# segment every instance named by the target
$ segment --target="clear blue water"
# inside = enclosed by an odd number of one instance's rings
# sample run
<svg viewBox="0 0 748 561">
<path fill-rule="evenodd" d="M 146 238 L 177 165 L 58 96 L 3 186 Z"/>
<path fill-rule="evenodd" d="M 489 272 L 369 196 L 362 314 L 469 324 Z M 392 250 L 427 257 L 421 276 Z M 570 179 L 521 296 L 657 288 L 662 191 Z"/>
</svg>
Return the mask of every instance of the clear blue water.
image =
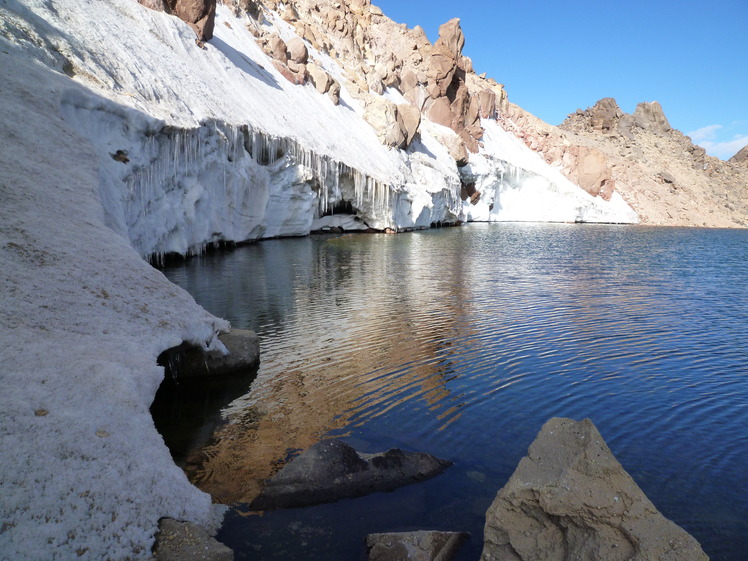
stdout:
<svg viewBox="0 0 748 561">
<path fill-rule="evenodd" d="M 363 452 L 380 451 L 392 446 L 423 451 L 454 461 L 454 466 L 433 480 L 391 492 L 314 507 L 250 515 L 240 500 L 228 515 L 219 538 L 237 551 L 237 559 L 359 559 L 365 533 L 414 529 L 452 529 L 472 532 L 459 559 L 478 559 L 486 510 L 546 420 L 553 416 L 592 419 L 618 459 L 663 514 L 694 534 L 712 560 L 741 561 L 748 547 L 748 231 L 584 225 L 478 224 L 399 235 L 341 235 L 267 241 L 225 252 L 209 254 L 166 269 L 165 274 L 211 312 L 231 320 L 233 327 L 255 329 L 261 336 L 262 366 L 248 393 L 225 410 L 226 419 L 244 418 L 216 437 L 215 447 L 226 444 L 234 458 L 221 469 L 203 470 L 202 479 L 247 477 L 258 464 L 281 463 L 290 451 L 327 437 L 343 437 Z M 231 463 L 245 467 L 243 472 L 231 474 Z"/>
</svg>

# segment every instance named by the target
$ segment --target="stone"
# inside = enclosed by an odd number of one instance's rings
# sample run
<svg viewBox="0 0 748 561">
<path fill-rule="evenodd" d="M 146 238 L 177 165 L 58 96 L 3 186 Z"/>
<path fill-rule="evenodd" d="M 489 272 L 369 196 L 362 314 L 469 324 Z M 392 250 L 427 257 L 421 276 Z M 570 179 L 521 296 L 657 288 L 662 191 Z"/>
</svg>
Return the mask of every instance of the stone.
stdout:
<svg viewBox="0 0 748 561">
<path fill-rule="evenodd" d="M 329 97 L 335 106 L 339 105 L 340 101 L 341 86 L 337 80 L 333 80 L 333 81 L 327 93 L 328 97 Z"/>
<path fill-rule="evenodd" d="M 452 127 L 453 117 L 452 109 L 449 100 L 445 97 L 440 97 L 431 103 L 427 103 L 426 116 L 432 121 L 438 124 L 448 127 Z"/>
<path fill-rule="evenodd" d="M 324 94 L 328 92 L 333 83 L 333 79 L 326 71 L 315 64 L 310 63 L 306 65 L 310 80 L 320 94 Z"/>
<path fill-rule="evenodd" d="M 469 538 L 469 534 L 460 532 L 428 531 L 415 531 L 411 532 L 370 534 L 366 537 L 367 555 L 368 561 L 449 561 L 453 559 L 462 543 Z"/>
<path fill-rule="evenodd" d="M 480 108 L 480 116 L 484 119 L 492 119 L 496 117 L 496 95 L 494 91 L 489 89 L 486 89 L 479 92 L 478 97 Z"/>
<path fill-rule="evenodd" d="M 294 459 L 266 482 L 262 491 L 250 505 L 252 509 L 263 510 L 297 507 L 336 501 L 342 498 L 355 497 L 378 491 L 389 491 L 401 486 L 429 479 L 443 472 L 452 463 L 421 452 L 405 452 L 395 448 L 379 454 L 361 454 L 339 439 L 320 441 Z"/>
<path fill-rule="evenodd" d="M 381 96 L 373 96 L 367 101 L 364 117 L 367 122 L 373 127 L 380 141 L 387 146 L 400 148 L 405 146 L 407 138 L 406 133 L 398 120 L 398 109 L 396 104 Z"/>
<path fill-rule="evenodd" d="M 397 118 L 400 128 L 405 134 L 405 147 L 409 146 L 418 130 L 421 120 L 421 114 L 418 108 L 409 104 L 402 104 L 397 107 Z"/>
<path fill-rule="evenodd" d="M 199 41 L 207 41 L 212 38 L 215 24 L 216 0 L 166 0 L 169 11 L 187 23 L 195 32 Z"/>
<path fill-rule="evenodd" d="M 601 150 L 593 147 L 580 147 L 571 147 L 568 152 L 572 154 L 576 155 L 576 181 L 579 186 L 593 196 L 597 196 L 601 194 L 602 187 L 612 181 L 611 175 L 609 167 L 608 158 Z"/>
<path fill-rule="evenodd" d="M 589 111 L 589 117 L 592 130 L 605 133 L 615 131 L 618 120 L 622 117 L 622 113 L 615 99 L 609 97 L 599 100 Z"/>
<path fill-rule="evenodd" d="M 656 101 L 652 102 L 643 102 L 638 104 L 633 114 L 634 123 L 641 128 L 648 131 L 658 133 L 665 133 L 671 131 L 672 129 L 659 102 Z"/>
<path fill-rule="evenodd" d="M 303 40 L 298 37 L 294 37 L 288 41 L 287 45 L 288 55 L 290 60 L 300 64 L 306 64 L 308 60 L 308 50 Z"/>
<path fill-rule="evenodd" d="M 150 9 L 157 11 L 166 11 L 168 8 L 166 4 L 165 0 L 137 0 L 140 4 Z"/>
<path fill-rule="evenodd" d="M 465 38 L 460 26 L 460 18 L 453 18 L 439 27 L 439 37 L 435 43 L 435 47 L 445 46 L 448 52 L 452 54 L 455 61 L 460 57 L 465 42 Z"/>
<path fill-rule="evenodd" d="M 165 366 L 168 374 L 177 379 L 185 379 L 209 376 L 214 377 L 252 371 L 259 365 L 260 358 L 259 349 L 259 338 L 254 331 L 235 329 L 227 333 L 220 334 L 219 338 L 229 352 L 224 356 L 213 356 L 199 348 L 185 344 L 166 351 L 159 357 L 159 364 Z"/>
<path fill-rule="evenodd" d="M 297 67 L 298 71 L 294 71 L 290 66 L 290 60 L 288 66 L 278 61 L 274 60 L 273 65 L 278 72 L 291 83 L 297 85 L 301 85 L 305 83 L 307 74 L 305 65 L 301 65 Z"/>
<path fill-rule="evenodd" d="M 727 161 L 732 163 L 745 164 L 748 160 L 748 145 L 746 145 Z"/>
<path fill-rule="evenodd" d="M 169 518 L 164 518 L 159 521 L 159 530 L 155 538 L 155 543 L 153 551 L 155 561 L 233 561 L 234 555 L 232 550 L 209 535 L 205 529 L 193 523 L 187 522 L 182 522 Z"/>
<path fill-rule="evenodd" d="M 284 64 L 286 64 L 288 60 L 288 50 L 286 44 L 281 37 L 276 34 L 271 34 L 265 43 L 265 51 L 271 58 Z"/>
<path fill-rule="evenodd" d="M 697 541 L 678 526 L 661 515 L 615 458 L 596 428 L 589 419 L 578 422 L 570 419 L 552 418 L 543 427 L 507 484 L 501 489 L 487 512 L 484 548 L 480 560 L 525 561 L 559 561 L 569 559 L 617 561 L 709 561 Z"/>
</svg>

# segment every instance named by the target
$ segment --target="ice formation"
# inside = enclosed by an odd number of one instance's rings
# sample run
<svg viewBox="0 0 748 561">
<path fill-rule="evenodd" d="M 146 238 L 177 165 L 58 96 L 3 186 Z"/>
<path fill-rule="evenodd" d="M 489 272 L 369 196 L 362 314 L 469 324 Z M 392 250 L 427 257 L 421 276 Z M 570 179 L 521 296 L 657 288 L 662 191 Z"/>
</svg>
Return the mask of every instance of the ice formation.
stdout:
<svg viewBox="0 0 748 561">
<path fill-rule="evenodd" d="M 622 202 L 593 200 L 520 147 L 494 122 L 487 122 L 483 149 L 460 171 L 427 120 L 407 152 L 382 147 L 332 61 L 316 53 L 343 84 L 340 107 L 308 86 L 294 86 L 277 72 L 246 29 L 246 22 L 219 4 L 215 38 L 201 50 L 188 26 L 175 18 L 145 8 L 132 0 L 5 0 L 0 3 L 0 127 L 0 258 L 0 339 L 2 343 L 0 459 L 0 553 L 7 559 L 148 559 L 158 519 L 167 516 L 215 527 L 221 513 L 176 468 L 147 411 L 163 374 L 155 359 L 164 350 L 185 340 L 221 351 L 216 334 L 229 325 L 207 313 L 142 259 L 172 252 L 199 252 L 206 244 L 308 233 L 312 228 L 337 226 L 403 230 L 468 219 L 495 220 L 519 219 L 628 221 L 636 218 Z M 460 201 L 461 182 L 474 181 L 483 196 L 476 206 Z M 272 17 L 265 22 L 286 37 L 294 31 Z"/>
</svg>

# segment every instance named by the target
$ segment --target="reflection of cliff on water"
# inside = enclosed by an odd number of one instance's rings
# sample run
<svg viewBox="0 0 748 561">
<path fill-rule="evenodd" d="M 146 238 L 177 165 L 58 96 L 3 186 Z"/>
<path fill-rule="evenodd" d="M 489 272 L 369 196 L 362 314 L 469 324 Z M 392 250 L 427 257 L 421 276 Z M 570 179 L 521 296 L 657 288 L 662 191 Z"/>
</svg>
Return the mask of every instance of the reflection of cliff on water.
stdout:
<svg viewBox="0 0 748 561">
<path fill-rule="evenodd" d="M 405 236 L 384 235 L 325 237 L 265 242 L 224 254 L 214 263 L 210 281 L 199 271 L 212 257 L 203 257 L 178 281 L 212 312 L 230 319 L 235 327 L 252 327 L 259 332 L 262 343 L 262 368 L 248 394 L 234 402 L 225 413 L 228 423 L 219 428 L 209 444 L 189 457 L 186 471 L 193 482 L 221 502 L 250 502 L 259 491 L 261 481 L 272 475 L 295 450 L 308 448 L 328 432 L 363 423 L 407 402 L 409 408 L 424 407 L 433 412 L 441 427 L 459 417 L 460 398 L 451 396 L 446 384 L 452 374 L 450 341 L 459 340 L 462 347 L 471 345 L 470 327 L 460 324 L 469 287 L 464 283 L 463 258 L 456 244 L 441 236 L 424 233 Z"/>
</svg>

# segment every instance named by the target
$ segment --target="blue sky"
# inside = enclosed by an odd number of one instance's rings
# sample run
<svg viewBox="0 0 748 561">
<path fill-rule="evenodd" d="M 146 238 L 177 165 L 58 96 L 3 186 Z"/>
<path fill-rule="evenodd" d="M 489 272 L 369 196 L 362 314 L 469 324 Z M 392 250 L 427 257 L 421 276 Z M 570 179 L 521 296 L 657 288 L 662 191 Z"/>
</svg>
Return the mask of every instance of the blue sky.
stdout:
<svg viewBox="0 0 748 561">
<path fill-rule="evenodd" d="M 639 102 L 659 100 L 672 126 L 689 135 L 712 155 L 727 159 L 748 143 L 748 0 L 682 1 L 590 1 L 504 0 L 500 1 L 392 0 L 373 0 L 391 19 L 409 26 L 421 25 L 432 42 L 438 39 L 438 25 L 458 16 L 467 40 L 463 53 L 471 58 L 477 73 L 485 72 L 504 85 L 510 100 L 551 124 L 557 125 L 578 108 L 587 108 L 603 97 L 614 97 L 624 112 L 632 113 Z"/>
</svg>

